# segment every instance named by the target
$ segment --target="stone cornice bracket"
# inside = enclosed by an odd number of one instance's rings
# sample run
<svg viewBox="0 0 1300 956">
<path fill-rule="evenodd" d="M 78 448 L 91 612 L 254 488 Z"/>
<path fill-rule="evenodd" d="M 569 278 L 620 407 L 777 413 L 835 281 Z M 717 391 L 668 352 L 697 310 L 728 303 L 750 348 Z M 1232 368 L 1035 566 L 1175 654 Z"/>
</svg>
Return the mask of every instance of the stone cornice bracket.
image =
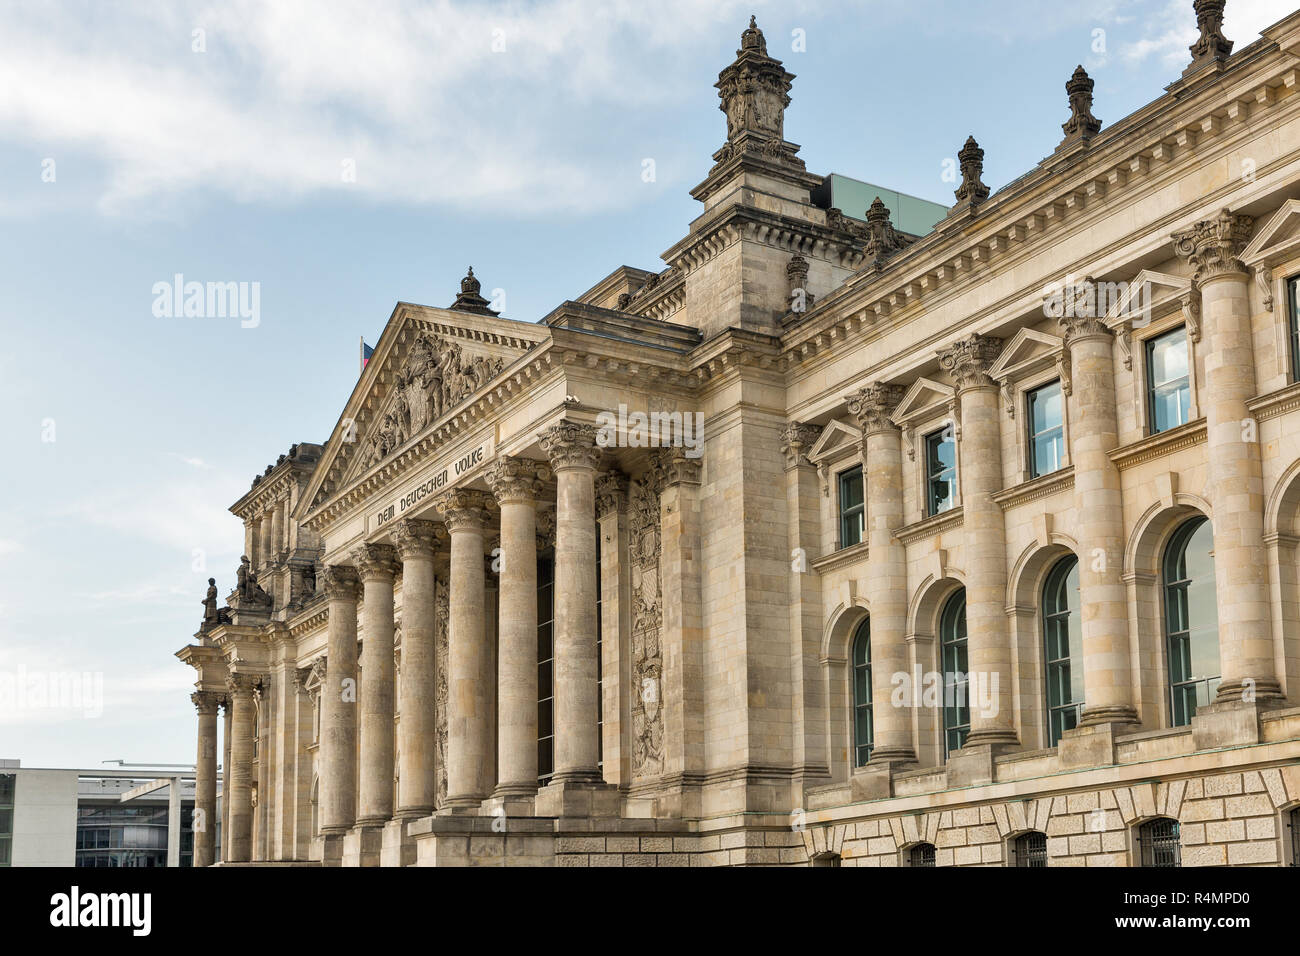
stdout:
<svg viewBox="0 0 1300 956">
<path fill-rule="evenodd" d="M 452 531 L 460 530 L 481 529 L 487 522 L 495 502 L 490 494 L 472 489 L 451 489 L 440 496 L 435 503 L 443 515 L 448 529 Z"/>
<path fill-rule="evenodd" d="M 355 602 L 358 598 L 359 577 L 355 568 L 344 565 L 331 564 L 325 566 L 318 578 L 318 588 L 322 589 L 329 600 L 343 600 Z"/>
<path fill-rule="evenodd" d="M 940 366 L 953 377 L 957 393 L 974 388 L 997 388 L 989 372 L 1002 351 L 1002 340 L 995 337 L 971 334 L 938 353 Z"/>
<path fill-rule="evenodd" d="M 864 439 L 873 434 L 890 431 L 897 432 L 901 429 L 891 416 L 902 400 L 904 390 L 902 386 L 885 383 L 871 383 L 847 398 L 849 412 L 855 416 Z"/>
<path fill-rule="evenodd" d="M 616 469 L 610 469 L 597 474 L 595 481 L 596 514 L 599 518 L 612 513 L 621 513 L 626 512 L 629 477 Z"/>
<path fill-rule="evenodd" d="M 425 556 L 431 557 L 440 547 L 447 534 L 438 522 L 422 519 L 403 518 L 399 520 L 395 533 L 396 548 L 400 559 L 404 561 L 412 557 Z"/>
<path fill-rule="evenodd" d="M 199 715 L 215 715 L 221 702 L 223 695 L 217 692 L 209 691 L 196 691 L 191 694 L 191 699 Z"/>
<path fill-rule="evenodd" d="M 781 433 L 782 450 L 789 468 L 812 465 L 807 455 L 822 433 L 823 427 L 814 424 L 798 422 L 791 422 Z"/>
<path fill-rule="evenodd" d="M 1226 0 L 1195 0 L 1194 6 L 1200 35 L 1196 42 L 1189 47 L 1193 60 L 1182 75 L 1186 76 L 1206 66 L 1222 64 L 1230 56 L 1234 43 L 1226 39 L 1222 31 L 1223 18 Z"/>
<path fill-rule="evenodd" d="M 1083 66 L 1079 65 L 1069 81 L 1065 84 L 1072 116 L 1062 126 L 1065 137 L 1059 148 L 1064 148 L 1078 144 L 1086 147 L 1094 136 L 1100 131 L 1102 124 L 1092 113 L 1094 81 L 1090 78 Z"/>
<path fill-rule="evenodd" d="M 351 552 L 350 557 L 362 580 L 383 579 L 393 579 L 399 568 L 396 549 L 391 545 L 375 543 L 367 543 L 356 548 Z"/>
<path fill-rule="evenodd" d="M 957 203 L 952 212 L 972 210 L 989 197 L 990 189 L 982 181 L 984 150 L 980 148 L 973 136 L 969 136 L 962 149 L 957 155 L 963 180 L 955 193 Z"/>
<path fill-rule="evenodd" d="M 581 468 L 596 469 L 604 450 L 596 445 L 597 429 L 593 426 L 565 420 L 559 422 L 538 435 L 542 451 L 548 455 L 553 469 L 559 471 L 570 468 Z"/>
<path fill-rule="evenodd" d="M 501 456 L 485 469 L 484 478 L 497 502 L 503 504 L 510 502 L 532 502 L 539 496 L 550 471 L 545 464 L 528 458 Z"/>
<path fill-rule="evenodd" d="M 681 484 L 699 484 L 703 461 L 701 457 L 691 457 L 686 454 L 687 448 L 675 447 L 658 449 L 653 455 L 656 459 L 657 469 L 662 477 L 662 487 L 669 487 Z"/>
<path fill-rule="evenodd" d="M 1246 246 L 1254 225 L 1254 217 L 1234 214 L 1226 207 L 1213 219 L 1200 221 L 1187 230 L 1172 235 L 1175 253 L 1187 260 L 1194 270 L 1194 283 L 1200 283 L 1224 276 L 1234 275 L 1247 276 L 1247 269 L 1239 258 Z"/>
</svg>

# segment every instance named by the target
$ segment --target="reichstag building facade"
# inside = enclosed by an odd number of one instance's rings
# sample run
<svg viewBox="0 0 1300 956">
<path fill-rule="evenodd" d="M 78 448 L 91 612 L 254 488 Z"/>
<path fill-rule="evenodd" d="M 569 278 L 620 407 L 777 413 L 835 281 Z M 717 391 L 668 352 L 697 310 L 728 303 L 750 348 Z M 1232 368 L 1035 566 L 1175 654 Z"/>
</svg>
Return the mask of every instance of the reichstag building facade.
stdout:
<svg viewBox="0 0 1300 956">
<path fill-rule="evenodd" d="M 195 669 L 198 736 L 195 865 L 290 861 L 328 865 L 1290 866 L 1300 859 L 1300 11 L 1238 50 L 1223 34 L 1224 0 L 1196 0 L 1200 33 L 1183 72 L 1155 102 L 1108 126 L 1095 117 L 1087 72 L 1063 70 L 1063 137 L 1054 152 L 995 194 L 981 180 L 983 152 L 973 137 L 961 145 L 954 204 L 917 231 L 896 192 L 848 210 L 783 135 L 793 80 L 752 21 L 716 84 L 727 136 L 693 195 L 703 209 L 655 272 L 625 266 L 536 323 L 498 316 L 470 272 L 449 308 L 399 303 L 327 441 L 293 445 L 231 507 L 245 524 L 245 558 L 224 601 L 211 581 L 200 631 L 176 656 Z"/>
</svg>

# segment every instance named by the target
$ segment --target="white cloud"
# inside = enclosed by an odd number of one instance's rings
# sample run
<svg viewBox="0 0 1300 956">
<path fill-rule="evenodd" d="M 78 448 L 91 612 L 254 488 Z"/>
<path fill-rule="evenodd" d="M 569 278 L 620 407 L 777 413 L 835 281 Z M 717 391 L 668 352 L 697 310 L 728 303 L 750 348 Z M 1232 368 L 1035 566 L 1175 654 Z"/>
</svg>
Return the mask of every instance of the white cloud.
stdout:
<svg viewBox="0 0 1300 956">
<path fill-rule="evenodd" d="M 290 198 L 327 190 L 350 190 L 372 199 L 531 211 L 598 208 L 624 204 L 645 191 L 620 185 L 614 155 L 592 170 L 590 140 L 615 150 L 603 127 L 612 120 L 634 129 L 636 111 L 692 94 L 677 67 L 729 26 L 738 36 L 752 5 L 733 0 L 672 0 L 658 4 L 561 0 L 533 5 L 363 0 L 191 3 L 73 7 L 15 5 L 8 10 L 0 44 L 0 138 L 39 141 L 43 150 L 87 150 L 108 169 L 100 206 L 104 211 L 160 214 L 168 199 L 188 191 L 211 190 L 243 200 Z M 203 30 L 204 53 L 191 52 L 195 29 Z M 344 160 L 355 162 L 356 182 L 344 182 Z"/>
<path fill-rule="evenodd" d="M 0 557 L 18 553 L 23 550 L 21 543 L 13 539 L 0 539 Z"/>
<path fill-rule="evenodd" d="M 1193 4 L 1188 0 L 1166 0 L 1164 6 L 1148 18 L 1147 35 L 1123 47 L 1121 57 L 1134 64 L 1157 56 L 1164 67 L 1181 69 L 1190 63 L 1189 48 L 1199 37 Z M 1225 36 L 1234 42 L 1234 50 L 1240 50 L 1258 38 L 1261 31 L 1294 11 L 1294 0 L 1252 0 L 1248 3 L 1242 2 L 1230 3 L 1226 6 L 1223 30 Z"/>
</svg>

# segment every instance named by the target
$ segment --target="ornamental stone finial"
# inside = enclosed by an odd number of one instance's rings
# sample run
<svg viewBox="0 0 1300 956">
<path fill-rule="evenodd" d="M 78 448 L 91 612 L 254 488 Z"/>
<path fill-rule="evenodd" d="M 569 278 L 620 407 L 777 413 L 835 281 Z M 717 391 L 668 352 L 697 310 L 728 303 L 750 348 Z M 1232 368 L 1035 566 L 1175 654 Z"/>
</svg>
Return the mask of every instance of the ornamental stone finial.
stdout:
<svg viewBox="0 0 1300 956">
<path fill-rule="evenodd" d="M 368 543 L 359 546 L 351 552 L 350 557 L 362 580 L 392 578 L 399 569 L 396 550 L 391 544 Z"/>
<path fill-rule="evenodd" d="M 417 556 L 431 556 L 439 547 L 446 535 L 439 523 L 423 519 L 404 518 L 399 520 L 395 533 L 396 548 L 399 556 L 403 561 Z"/>
<path fill-rule="evenodd" d="M 1200 34 L 1196 42 L 1189 47 L 1192 57 L 1192 62 L 1184 72 L 1184 76 L 1197 71 L 1206 66 L 1220 64 L 1228 58 L 1233 48 L 1233 42 L 1226 39 L 1222 31 L 1226 0 L 1195 0 L 1194 7 Z"/>
<path fill-rule="evenodd" d="M 1234 214 L 1225 207 L 1215 218 L 1196 223 L 1189 229 L 1172 235 L 1175 252 L 1187 260 L 1194 270 L 1194 282 L 1199 283 L 1225 275 L 1247 275 L 1247 269 L 1239 258 L 1247 243 L 1253 230 L 1254 220 L 1251 216 Z"/>
<path fill-rule="evenodd" d="M 484 478 L 498 503 L 536 500 L 542 489 L 543 483 L 549 475 L 549 469 L 542 463 L 525 458 L 502 456 L 485 468 Z"/>
<path fill-rule="evenodd" d="M 872 434 L 888 431 L 900 430 L 891 417 L 903 398 L 904 390 L 902 386 L 888 383 L 872 383 L 860 389 L 854 394 L 848 397 L 848 411 L 856 417 L 864 438 Z"/>
<path fill-rule="evenodd" d="M 892 225 L 890 210 L 877 195 L 866 214 L 868 236 L 865 250 L 868 257 L 878 268 L 893 253 L 905 246 L 903 238 Z"/>
<path fill-rule="evenodd" d="M 538 435 L 542 451 L 548 455 L 552 466 L 556 471 L 568 468 L 596 468 L 604 450 L 596 445 L 597 429 L 593 426 L 566 420 L 552 426 Z"/>
<path fill-rule="evenodd" d="M 720 108 L 727 117 L 727 143 L 733 150 L 723 150 L 729 157 L 737 146 L 743 149 L 767 147 L 775 159 L 789 159 L 784 148 L 784 112 L 790 102 L 789 92 L 794 75 L 786 71 L 780 61 L 769 56 L 763 35 L 752 16 L 750 25 L 742 34 L 740 47 L 736 52 L 736 60 L 720 72 L 718 81 L 715 85 L 720 97 Z"/>
<path fill-rule="evenodd" d="M 317 585 L 322 588 L 327 597 L 332 600 L 345 600 L 356 601 L 358 596 L 358 585 L 359 581 L 356 569 L 351 566 L 332 564 L 324 567 Z"/>
<path fill-rule="evenodd" d="M 958 157 L 963 182 L 955 192 L 958 207 L 973 208 L 988 198 L 991 190 L 982 181 L 984 151 L 973 137 L 969 136 Z"/>
<path fill-rule="evenodd" d="M 436 504 L 443 515 L 448 529 L 452 531 L 460 530 L 481 529 L 487 523 L 494 500 L 491 495 L 478 490 L 457 488 L 443 493 L 437 500 Z"/>
<path fill-rule="evenodd" d="M 787 467 L 806 466 L 811 464 L 806 454 L 817 441 L 823 430 L 822 426 L 800 422 L 791 422 L 781 433 L 782 450 L 787 462 Z"/>
<path fill-rule="evenodd" d="M 1087 146 L 1092 138 L 1100 131 L 1102 124 L 1092 113 L 1094 82 L 1080 64 L 1065 85 L 1072 116 L 1062 126 L 1065 137 L 1060 148 L 1080 144 Z"/>
<path fill-rule="evenodd" d="M 971 334 L 938 353 L 941 367 L 953 377 L 958 391 L 975 388 L 996 387 L 989 372 L 1001 352 L 1002 342 L 1001 338 Z"/>
</svg>

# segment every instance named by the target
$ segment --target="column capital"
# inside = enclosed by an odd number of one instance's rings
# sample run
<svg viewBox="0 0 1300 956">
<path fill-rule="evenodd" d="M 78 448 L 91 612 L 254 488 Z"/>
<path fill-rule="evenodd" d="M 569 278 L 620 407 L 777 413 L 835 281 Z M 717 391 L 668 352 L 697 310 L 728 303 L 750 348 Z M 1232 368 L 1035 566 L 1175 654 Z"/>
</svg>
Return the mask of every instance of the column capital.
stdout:
<svg viewBox="0 0 1300 956">
<path fill-rule="evenodd" d="M 959 340 L 938 353 L 941 367 L 954 377 L 958 392 L 970 389 L 992 387 L 994 384 L 989 372 L 1001 352 L 1002 340 L 995 337 L 972 334 Z"/>
<path fill-rule="evenodd" d="M 261 686 L 260 678 L 252 674 L 236 672 L 228 675 L 226 682 L 229 695 L 234 698 L 251 698 L 254 691 Z"/>
<path fill-rule="evenodd" d="M 661 477 L 660 487 L 664 488 L 682 484 L 699 484 L 703 458 L 687 456 L 685 448 L 678 446 L 659 449 L 653 453 L 654 467 Z"/>
<path fill-rule="evenodd" d="M 472 489 L 455 488 L 443 493 L 437 500 L 437 506 L 444 516 L 445 522 L 450 531 L 481 529 L 486 523 L 491 509 L 495 502 L 490 494 Z"/>
<path fill-rule="evenodd" d="M 358 585 L 359 581 L 356 569 L 345 565 L 332 564 L 324 566 L 317 586 L 323 589 L 329 600 L 345 600 L 355 602 L 358 598 Z"/>
<path fill-rule="evenodd" d="M 811 465 L 806 456 L 808 450 L 820 438 L 822 426 L 799 422 L 791 422 L 781 433 L 782 450 L 787 462 L 787 467 Z"/>
<path fill-rule="evenodd" d="M 440 523 L 431 520 L 406 518 L 399 520 L 395 533 L 396 548 L 398 555 L 402 561 L 421 556 L 430 557 L 438 550 L 446 537 L 446 532 Z"/>
<path fill-rule="evenodd" d="M 900 431 L 899 427 L 893 420 L 891 416 L 901 402 L 904 392 L 902 385 L 877 382 L 867 385 L 848 397 L 848 410 L 857 420 L 864 437 L 881 432 Z"/>
<path fill-rule="evenodd" d="M 1195 223 L 1190 229 L 1174 233 L 1172 237 L 1175 253 L 1188 261 L 1194 270 L 1194 281 L 1199 283 L 1209 279 L 1232 275 L 1247 276 L 1247 269 L 1239 258 L 1249 239 L 1254 225 L 1254 217 L 1234 214 L 1225 206 L 1215 218 Z"/>
<path fill-rule="evenodd" d="M 485 469 L 484 478 L 498 504 L 534 501 L 542 491 L 543 483 L 549 476 L 549 469 L 544 463 L 521 457 L 501 456 Z"/>
<path fill-rule="evenodd" d="M 199 715 L 216 715 L 222 696 L 219 692 L 201 690 L 191 693 L 191 699 Z"/>
<path fill-rule="evenodd" d="M 1101 316 L 1092 314 L 1069 314 L 1058 317 L 1058 325 L 1061 331 L 1064 342 L 1067 347 L 1074 343 L 1088 338 L 1101 337 L 1111 339 L 1114 334 L 1113 330 L 1106 325 Z"/>
<path fill-rule="evenodd" d="M 628 486 L 628 476 L 616 469 L 608 469 L 597 474 L 595 482 L 596 510 L 597 518 L 607 514 L 621 512 L 626 509 Z"/>
<path fill-rule="evenodd" d="M 596 445 L 597 429 L 593 426 L 567 420 L 559 422 L 538 435 L 543 452 L 547 454 L 554 469 L 584 468 L 593 470 L 597 467 L 604 450 Z"/>
<path fill-rule="evenodd" d="M 355 548 L 350 556 L 362 581 L 381 579 L 393 579 L 398 569 L 397 552 L 393 546 L 385 544 L 368 543 Z"/>
</svg>

